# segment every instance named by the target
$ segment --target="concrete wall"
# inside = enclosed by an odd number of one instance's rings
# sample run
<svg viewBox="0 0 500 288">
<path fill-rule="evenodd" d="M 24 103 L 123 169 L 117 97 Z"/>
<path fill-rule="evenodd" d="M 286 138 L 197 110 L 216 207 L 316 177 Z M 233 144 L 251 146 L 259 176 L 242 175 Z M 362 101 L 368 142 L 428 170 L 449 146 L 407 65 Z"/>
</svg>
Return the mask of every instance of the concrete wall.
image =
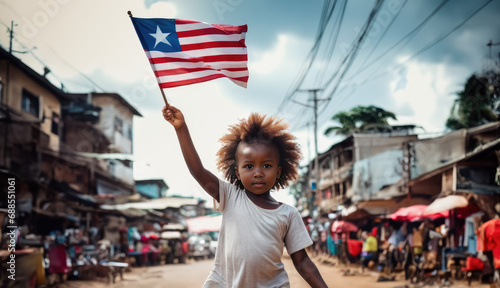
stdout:
<svg viewBox="0 0 500 288">
<path fill-rule="evenodd" d="M 44 119 L 44 121 L 39 124 L 42 131 L 49 136 L 49 148 L 54 151 L 59 151 L 60 143 L 60 136 L 51 132 L 52 118 L 54 112 L 61 117 L 61 105 L 58 98 L 30 77 L 13 65 L 10 65 L 10 73 L 9 84 L 7 88 L 6 82 L 7 78 L 6 73 L 6 66 L 4 61 L 0 67 L 0 76 L 4 85 L 3 89 L 5 90 L 2 99 L 3 104 L 7 106 L 18 114 L 18 116 L 28 121 L 36 122 Z M 22 90 L 25 89 L 35 96 L 39 98 L 40 108 L 40 114 L 38 118 L 22 110 Z"/>
<path fill-rule="evenodd" d="M 442 136 L 428 139 L 423 139 L 415 142 L 413 148 L 414 158 L 412 162 L 411 178 L 413 179 L 423 174 L 431 171 L 441 166 L 448 161 L 453 160 L 465 155 L 466 139 L 467 130 L 461 129 Z"/>
<path fill-rule="evenodd" d="M 92 95 L 92 104 L 101 107 L 100 118 L 98 123 L 96 123 L 96 128 L 102 131 L 109 140 L 112 146 L 111 148 L 116 152 L 129 154 L 133 153 L 132 140 L 128 138 L 129 129 L 132 129 L 133 117 L 133 112 L 113 96 L 108 96 L 105 94 L 98 94 L 96 95 Z M 121 122 L 121 132 L 118 128 L 118 122 Z"/>
</svg>

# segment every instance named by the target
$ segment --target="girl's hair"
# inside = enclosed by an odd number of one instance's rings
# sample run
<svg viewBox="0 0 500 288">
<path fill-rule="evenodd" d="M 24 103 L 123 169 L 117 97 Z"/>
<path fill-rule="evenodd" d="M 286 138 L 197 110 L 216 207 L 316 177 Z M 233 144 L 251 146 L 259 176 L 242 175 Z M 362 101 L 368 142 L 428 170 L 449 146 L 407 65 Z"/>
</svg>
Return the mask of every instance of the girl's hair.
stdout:
<svg viewBox="0 0 500 288">
<path fill-rule="evenodd" d="M 229 133 L 225 135 L 219 140 L 222 144 L 221 148 L 217 153 L 217 168 L 224 174 L 224 178 L 230 182 L 244 189 L 243 185 L 236 175 L 235 169 L 236 165 L 236 153 L 239 143 L 244 142 L 249 144 L 258 143 L 272 143 L 278 148 L 279 154 L 279 164 L 282 168 L 281 174 L 272 188 L 276 189 L 285 188 L 288 184 L 288 182 L 297 179 L 299 162 L 302 156 L 299 145 L 296 141 L 296 137 L 291 134 L 288 130 L 288 124 L 284 123 L 282 119 L 278 120 L 274 117 L 269 117 L 256 113 L 252 113 L 248 119 L 241 119 L 239 124 L 232 125 L 228 128 Z"/>
</svg>

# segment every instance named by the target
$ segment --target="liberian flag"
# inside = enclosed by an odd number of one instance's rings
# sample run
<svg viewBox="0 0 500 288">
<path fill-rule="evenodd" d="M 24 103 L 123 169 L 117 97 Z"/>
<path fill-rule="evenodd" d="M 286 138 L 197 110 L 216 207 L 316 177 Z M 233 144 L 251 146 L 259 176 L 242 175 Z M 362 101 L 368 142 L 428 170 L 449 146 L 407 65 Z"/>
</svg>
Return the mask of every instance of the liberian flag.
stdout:
<svg viewBox="0 0 500 288">
<path fill-rule="evenodd" d="M 226 77 L 238 85 L 246 88 L 249 75 L 247 65 L 247 49 L 245 45 L 245 37 L 248 25 L 237 26 L 223 25 L 214 25 L 202 22 L 186 20 L 153 18 L 149 19 L 131 17 L 134 26 L 157 79 L 160 88 L 169 88 L 203 82 L 219 78 Z"/>
</svg>

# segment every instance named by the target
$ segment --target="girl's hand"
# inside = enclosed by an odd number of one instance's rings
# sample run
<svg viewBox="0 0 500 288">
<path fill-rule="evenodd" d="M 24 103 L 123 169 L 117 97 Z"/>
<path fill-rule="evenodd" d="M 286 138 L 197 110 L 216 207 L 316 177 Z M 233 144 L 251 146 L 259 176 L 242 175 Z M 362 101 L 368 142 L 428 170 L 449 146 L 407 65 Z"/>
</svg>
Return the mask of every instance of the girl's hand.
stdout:
<svg viewBox="0 0 500 288">
<path fill-rule="evenodd" d="M 170 123 L 177 130 L 183 127 L 185 124 L 184 116 L 180 110 L 169 104 L 168 107 L 166 106 L 163 107 L 162 112 L 164 119 Z"/>
</svg>

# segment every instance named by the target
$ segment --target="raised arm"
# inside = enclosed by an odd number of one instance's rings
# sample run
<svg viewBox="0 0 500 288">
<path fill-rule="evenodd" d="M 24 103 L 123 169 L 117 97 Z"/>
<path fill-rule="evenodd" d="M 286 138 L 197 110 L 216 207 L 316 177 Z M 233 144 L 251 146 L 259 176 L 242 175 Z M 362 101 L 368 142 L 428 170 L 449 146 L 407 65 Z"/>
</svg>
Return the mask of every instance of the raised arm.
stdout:
<svg viewBox="0 0 500 288">
<path fill-rule="evenodd" d="M 184 159 L 191 174 L 204 190 L 216 200 L 219 201 L 219 180 L 215 175 L 203 167 L 203 165 L 191 138 L 188 128 L 183 115 L 181 111 L 170 105 L 164 107 L 162 111 L 164 117 L 175 129 L 181 149 Z"/>
<path fill-rule="evenodd" d="M 319 272 L 316 266 L 309 257 L 304 248 L 290 255 L 294 266 L 301 276 L 311 287 L 316 288 L 323 288 L 327 286 Z"/>
</svg>

